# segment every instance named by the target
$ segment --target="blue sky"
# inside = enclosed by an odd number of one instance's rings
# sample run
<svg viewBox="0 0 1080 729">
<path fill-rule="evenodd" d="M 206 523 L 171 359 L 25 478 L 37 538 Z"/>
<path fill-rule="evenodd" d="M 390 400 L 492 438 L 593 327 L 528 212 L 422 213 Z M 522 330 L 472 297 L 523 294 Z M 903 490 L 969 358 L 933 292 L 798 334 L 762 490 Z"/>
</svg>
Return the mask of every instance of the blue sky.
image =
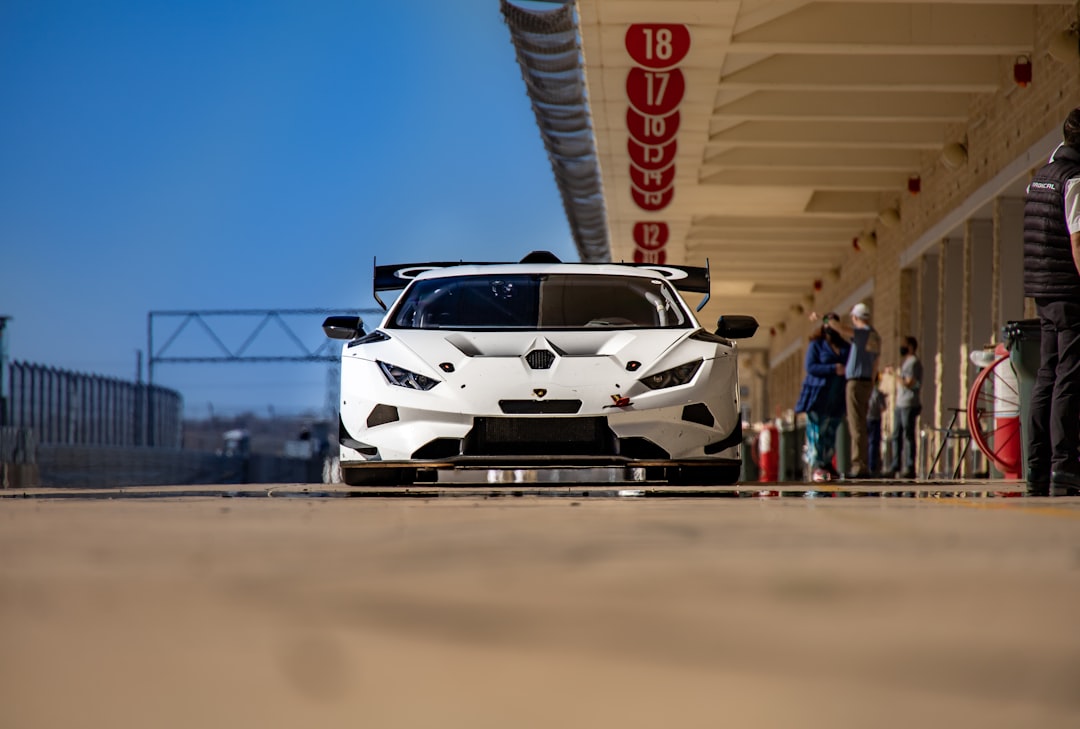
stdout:
<svg viewBox="0 0 1080 729">
<path fill-rule="evenodd" d="M 147 314 L 150 310 L 371 307 L 371 263 L 438 259 L 507 260 L 535 249 L 551 249 L 566 261 L 578 258 L 497 0 L 381 2 L 350 0 L 228 2 L 224 0 L 4 0 L 0 7 L 0 314 L 13 317 L 6 331 L 9 359 L 133 379 L 137 352 L 147 347 Z M 180 390 L 191 417 L 245 410 L 289 412 L 323 408 L 326 392 L 326 365 L 158 365 L 155 382 Z M 213 353 L 193 326 L 172 344 L 171 355 Z M 220 320 L 228 346 L 239 346 L 251 325 Z M 322 343 L 317 320 L 297 321 L 312 349 Z M 289 346 L 269 328 L 259 341 L 266 352 Z"/>
</svg>

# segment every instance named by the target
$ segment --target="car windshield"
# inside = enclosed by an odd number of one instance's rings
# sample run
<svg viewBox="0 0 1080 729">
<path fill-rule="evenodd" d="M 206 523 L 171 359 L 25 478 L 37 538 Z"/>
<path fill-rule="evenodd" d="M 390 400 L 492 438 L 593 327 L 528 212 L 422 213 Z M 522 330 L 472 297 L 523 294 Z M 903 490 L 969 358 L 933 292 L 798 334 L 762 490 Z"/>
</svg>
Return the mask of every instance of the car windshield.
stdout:
<svg viewBox="0 0 1080 729">
<path fill-rule="evenodd" d="M 389 328 L 422 329 L 513 329 L 658 328 L 684 328 L 694 326 L 684 306 L 671 286 L 661 279 L 633 276 L 585 274 L 488 274 L 437 278 L 415 281 L 396 303 L 388 324 Z"/>
</svg>

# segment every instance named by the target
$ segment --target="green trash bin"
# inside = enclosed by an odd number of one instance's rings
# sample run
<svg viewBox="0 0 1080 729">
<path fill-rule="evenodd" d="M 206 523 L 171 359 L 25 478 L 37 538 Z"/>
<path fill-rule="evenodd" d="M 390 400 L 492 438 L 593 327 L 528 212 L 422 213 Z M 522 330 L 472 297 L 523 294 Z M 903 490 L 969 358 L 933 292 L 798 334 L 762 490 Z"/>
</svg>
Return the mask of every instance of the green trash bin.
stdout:
<svg viewBox="0 0 1080 729">
<path fill-rule="evenodd" d="M 1029 441 L 1030 423 L 1030 409 L 1031 393 L 1041 361 L 1040 345 L 1041 341 L 1040 319 L 1027 319 L 1007 322 L 1002 331 L 1013 370 L 1016 375 L 1019 390 L 1022 443 L 1022 475 L 1027 478 L 1027 445 Z"/>
<path fill-rule="evenodd" d="M 798 480 L 795 471 L 796 467 L 795 458 L 796 449 L 795 442 L 795 430 L 793 425 L 785 421 L 778 424 L 780 447 L 778 461 L 778 482 L 789 482 Z"/>
<path fill-rule="evenodd" d="M 806 460 L 806 431 L 805 420 L 797 417 L 794 427 L 794 435 L 793 439 L 795 472 L 792 480 L 797 481 L 810 481 L 810 475 Z"/>
<path fill-rule="evenodd" d="M 842 418 L 836 433 L 835 452 L 836 467 L 839 473 L 844 474 L 849 472 L 851 463 L 850 455 L 851 449 L 850 439 L 846 417 Z"/>
<path fill-rule="evenodd" d="M 744 428 L 741 457 L 742 462 L 740 476 L 740 483 L 748 483 L 757 482 L 759 475 L 759 470 L 758 465 L 754 457 L 756 450 L 755 441 L 757 438 L 757 432 L 751 428 Z"/>
</svg>

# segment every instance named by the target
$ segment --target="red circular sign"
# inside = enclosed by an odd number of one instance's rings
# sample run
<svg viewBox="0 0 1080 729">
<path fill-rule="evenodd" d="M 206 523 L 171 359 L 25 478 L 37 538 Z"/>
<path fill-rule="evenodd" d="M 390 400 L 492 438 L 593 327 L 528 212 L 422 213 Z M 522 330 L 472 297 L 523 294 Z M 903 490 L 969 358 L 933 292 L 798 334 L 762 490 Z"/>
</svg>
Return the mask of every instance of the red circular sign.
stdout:
<svg viewBox="0 0 1080 729">
<path fill-rule="evenodd" d="M 627 144 L 629 157 L 635 166 L 647 170 L 656 170 L 665 168 L 674 161 L 677 150 L 677 140 L 673 139 L 664 145 L 644 145 L 628 137 Z"/>
<path fill-rule="evenodd" d="M 630 102 L 636 110 L 643 114 L 657 116 L 665 116 L 677 108 L 685 93 L 685 79 L 680 69 L 656 71 L 635 67 L 628 72 L 626 82 L 626 91 Z"/>
<path fill-rule="evenodd" d="M 662 250 L 644 250 L 640 248 L 636 248 L 633 255 L 635 263 L 662 264 L 666 263 L 666 251 Z"/>
<path fill-rule="evenodd" d="M 633 200 L 638 207 L 644 210 L 651 211 L 658 211 L 668 206 L 672 200 L 674 192 L 674 186 L 661 191 L 642 191 L 631 184 L 631 195 Z"/>
<path fill-rule="evenodd" d="M 679 129 L 680 121 L 680 113 L 676 111 L 666 116 L 654 116 L 641 114 L 628 105 L 626 117 L 626 124 L 631 137 L 642 144 L 649 145 L 658 145 L 663 144 L 673 138 Z"/>
<path fill-rule="evenodd" d="M 666 222 L 653 222 L 639 221 L 634 224 L 633 231 L 633 239 L 640 249 L 649 251 L 658 250 L 665 246 L 669 237 L 669 229 Z"/>
<path fill-rule="evenodd" d="M 631 180 L 634 186 L 646 192 L 653 192 L 660 191 L 670 186 L 674 180 L 676 166 L 672 164 L 661 170 L 643 170 L 631 164 L 629 168 Z"/>
<path fill-rule="evenodd" d="M 625 45 L 628 53 L 637 64 L 652 69 L 668 68 L 680 62 L 688 53 L 691 42 L 689 30 L 684 24 L 635 24 L 628 27 L 625 37 Z"/>
</svg>

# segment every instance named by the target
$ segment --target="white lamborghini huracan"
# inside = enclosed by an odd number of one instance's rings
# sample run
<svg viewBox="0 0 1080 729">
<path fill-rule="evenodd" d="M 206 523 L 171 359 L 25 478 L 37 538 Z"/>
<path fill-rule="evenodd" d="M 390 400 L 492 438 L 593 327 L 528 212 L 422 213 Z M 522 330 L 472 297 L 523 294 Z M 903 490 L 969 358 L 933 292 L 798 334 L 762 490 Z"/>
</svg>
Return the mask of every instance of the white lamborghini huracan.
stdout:
<svg viewBox="0 0 1080 729">
<path fill-rule="evenodd" d="M 617 480 L 701 484 L 735 484 L 740 473 L 742 436 L 736 346 L 732 339 L 751 337 L 759 326 L 751 316 L 722 316 L 714 333 L 702 329 L 678 291 L 709 294 L 708 268 L 669 265 L 561 263 L 552 253 L 534 252 L 518 263 L 431 263 L 375 267 L 374 293 L 403 290 L 378 327 L 367 333 L 359 317 L 331 316 L 323 324 L 327 336 L 347 340 L 342 347 L 339 441 L 343 480 L 350 485 L 406 484 L 501 469 L 614 469 Z"/>
</svg>

